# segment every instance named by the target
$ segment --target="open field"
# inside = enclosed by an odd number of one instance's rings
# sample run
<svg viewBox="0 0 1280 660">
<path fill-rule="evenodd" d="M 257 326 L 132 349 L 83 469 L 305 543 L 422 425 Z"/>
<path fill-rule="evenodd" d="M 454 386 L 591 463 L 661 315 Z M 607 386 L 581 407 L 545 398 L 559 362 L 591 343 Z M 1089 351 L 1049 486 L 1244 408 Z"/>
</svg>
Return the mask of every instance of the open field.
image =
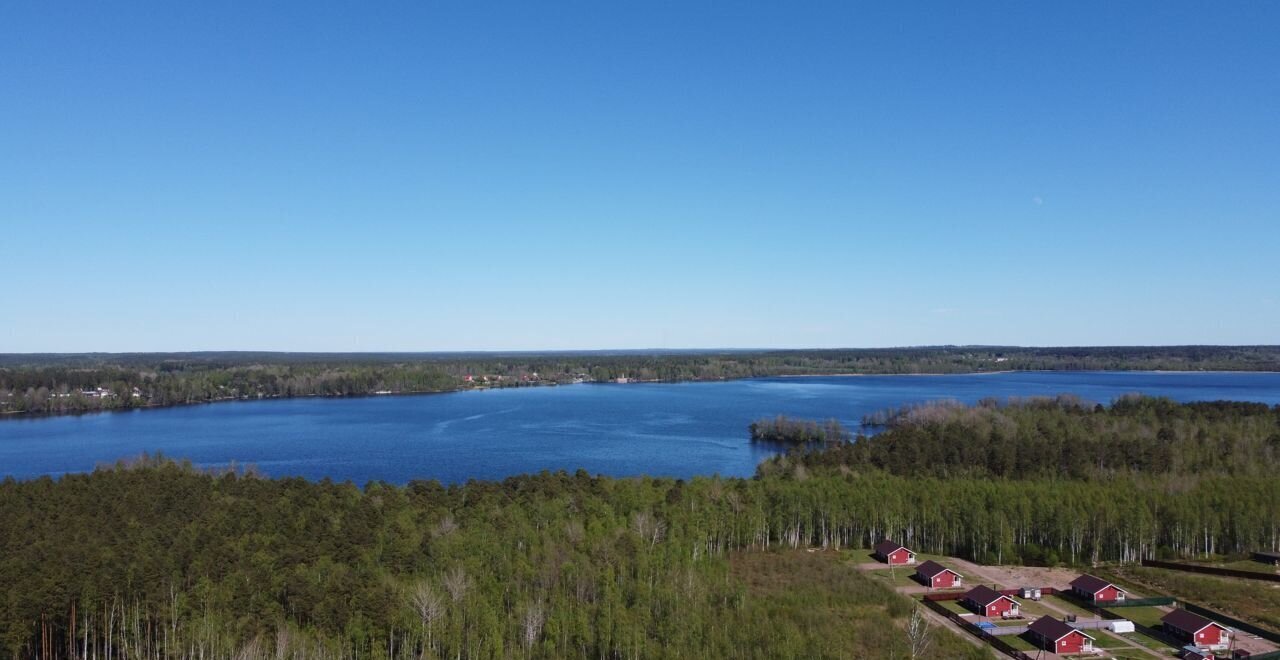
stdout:
<svg viewBox="0 0 1280 660">
<path fill-rule="evenodd" d="M 843 657 L 850 648 L 900 648 L 905 642 L 904 619 L 913 607 L 911 602 L 888 591 L 884 585 L 867 577 L 864 572 L 853 570 L 834 553 L 798 551 L 772 553 L 737 553 L 731 559 L 731 575 L 743 583 L 745 591 L 744 608 L 759 617 L 740 622 L 760 627 L 751 635 L 774 636 L 769 641 L 770 653 L 800 657 Z M 939 659 L 982 657 L 977 648 L 957 634 L 939 631 L 928 657 Z M 801 635 L 797 631 L 824 631 L 822 635 Z M 757 648 L 766 648 L 766 640 L 761 637 Z"/>
</svg>

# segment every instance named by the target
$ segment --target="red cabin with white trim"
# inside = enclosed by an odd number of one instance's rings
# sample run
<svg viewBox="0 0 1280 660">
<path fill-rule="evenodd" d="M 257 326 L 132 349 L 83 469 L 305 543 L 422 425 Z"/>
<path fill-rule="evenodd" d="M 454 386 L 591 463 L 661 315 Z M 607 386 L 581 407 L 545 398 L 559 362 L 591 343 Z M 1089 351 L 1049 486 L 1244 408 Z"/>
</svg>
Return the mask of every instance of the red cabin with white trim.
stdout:
<svg viewBox="0 0 1280 660">
<path fill-rule="evenodd" d="M 916 553 L 900 544 L 886 539 L 876 544 L 874 549 L 876 557 L 887 564 L 894 565 L 907 565 L 916 563 Z"/>
</svg>

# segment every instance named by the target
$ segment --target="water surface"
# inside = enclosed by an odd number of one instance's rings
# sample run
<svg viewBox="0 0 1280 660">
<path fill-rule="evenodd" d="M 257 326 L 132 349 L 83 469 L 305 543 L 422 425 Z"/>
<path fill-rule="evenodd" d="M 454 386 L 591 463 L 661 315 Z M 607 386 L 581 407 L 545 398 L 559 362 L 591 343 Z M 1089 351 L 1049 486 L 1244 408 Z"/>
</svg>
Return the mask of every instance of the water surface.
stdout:
<svg viewBox="0 0 1280 660">
<path fill-rule="evenodd" d="M 1104 404 L 1125 393 L 1138 392 L 1186 401 L 1228 399 L 1280 404 L 1280 373 L 1025 372 L 979 375 L 770 378 L 726 382 L 571 386 L 463 392 L 437 395 L 329 399 L 317 398 L 224 403 L 126 412 L 0 421 L 0 474 L 23 478 L 92 470 L 96 464 L 146 452 L 190 459 L 201 467 L 252 462 L 268 475 L 402 483 L 419 478 L 458 482 L 548 470 L 584 468 L 593 474 L 689 477 L 695 475 L 749 476 L 772 449 L 750 443 L 745 428 L 755 418 L 780 414 L 816 418 L 833 417 L 855 427 L 865 413 L 940 398 L 972 402 L 983 398 L 1071 393 Z"/>
</svg>

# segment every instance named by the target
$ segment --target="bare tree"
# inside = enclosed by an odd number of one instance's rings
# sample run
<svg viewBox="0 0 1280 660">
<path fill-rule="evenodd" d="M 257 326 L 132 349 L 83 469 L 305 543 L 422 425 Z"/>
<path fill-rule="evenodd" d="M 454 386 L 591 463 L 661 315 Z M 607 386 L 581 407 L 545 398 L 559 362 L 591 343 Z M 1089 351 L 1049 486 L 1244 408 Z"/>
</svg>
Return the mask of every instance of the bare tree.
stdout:
<svg viewBox="0 0 1280 660">
<path fill-rule="evenodd" d="M 933 641 L 933 623 L 924 613 L 918 604 L 913 610 L 906 627 L 906 632 L 910 656 L 914 660 L 921 657 L 927 652 Z"/>
<path fill-rule="evenodd" d="M 441 578 L 442 583 L 449 594 L 453 602 L 457 603 L 464 599 L 471 586 L 471 581 L 462 566 L 456 566 Z"/>
<path fill-rule="evenodd" d="M 450 514 L 446 514 L 438 523 L 432 532 L 433 537 L 440 538 L 448 536 L 457 530 L 458 526 L 454 519 Z"/>
<path fill-rule="evenodd" d="M 665 523 L 655 517 L 647 511 L 637 511 L 632 518 L 632 529 L 642 540 L 646 541 L 652 546 L 661 541 L 664 536 L 666 527 Z"/>
<path fill-rule="evenodd" d="M 545 610 L 542 602 L 531 602 L 526 606 L 523 624 L 524 643 L 527 651 L 532 649 L 532 647 L 541 635 L 543 626 L 545 621 Z"/>
<path fill-rule="evenodd" d="M 433 649 L 433 623 L 439 619 L 444 613 L 444 601 L 427 580 L 421 580 L 415 586 L 412 592 L 411 599 L 414 610 L 420 620 L 427 649 Z"/>
</svg>

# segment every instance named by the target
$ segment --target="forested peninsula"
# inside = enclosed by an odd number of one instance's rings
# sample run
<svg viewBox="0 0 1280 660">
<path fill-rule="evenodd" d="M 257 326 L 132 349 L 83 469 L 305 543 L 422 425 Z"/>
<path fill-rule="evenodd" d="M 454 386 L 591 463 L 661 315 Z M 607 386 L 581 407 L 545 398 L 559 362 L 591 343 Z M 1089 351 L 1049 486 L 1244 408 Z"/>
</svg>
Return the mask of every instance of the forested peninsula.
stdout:
<svg viewBox="0 0 1280 660">
<path fill-rule="evenodd" d="M 616 479 L 559 472 L 453 486 L 418 480 L 403 486 L 267 478 L 252 471 L 211 474 L 161 458 L 139 459 L 85 474 L 0 483 L 0 651 L 11 657 L 471 658 L 846 657 L 856 649 L 878 658 L 909 658 L 903 629 L 911 602 L 852 568 L 878 538 L 892 536 L 920 552 L 960 556 L 984 563 L 1067 565 L 1134 562 L 1144 557 L 1185 558 L 1280 549 L 1280 407 L 1226 402 L 1185 404 L 1132 396 L 1103 407 L 1061 397 L 906 409 L 887 416 L 884 432 L 847 443 L 808 443 L 761 465 L 754 479 Z M 977 650 L 941 630 L 928 658 L 962 658 Z"/>
<path fill-rule="evenodd" d="M 943 374 L 1030 370 L 1280 371 L 1280 346 L 1213 346 L 1034 348 L 974 346 L 911 348 L 762 351 L 649 351 L 534 353 L 272 353 L 238 352 L 103 354 L 0 354 L 0 419 L 24 415 L 79 413 L 250 399 L 313 396 L 355 396 L 441 392 L 480 388 L 555 385 L 586 382 L 636 382 L 716 380 L 776 376 L 858 374 Z"/>
</svg>

